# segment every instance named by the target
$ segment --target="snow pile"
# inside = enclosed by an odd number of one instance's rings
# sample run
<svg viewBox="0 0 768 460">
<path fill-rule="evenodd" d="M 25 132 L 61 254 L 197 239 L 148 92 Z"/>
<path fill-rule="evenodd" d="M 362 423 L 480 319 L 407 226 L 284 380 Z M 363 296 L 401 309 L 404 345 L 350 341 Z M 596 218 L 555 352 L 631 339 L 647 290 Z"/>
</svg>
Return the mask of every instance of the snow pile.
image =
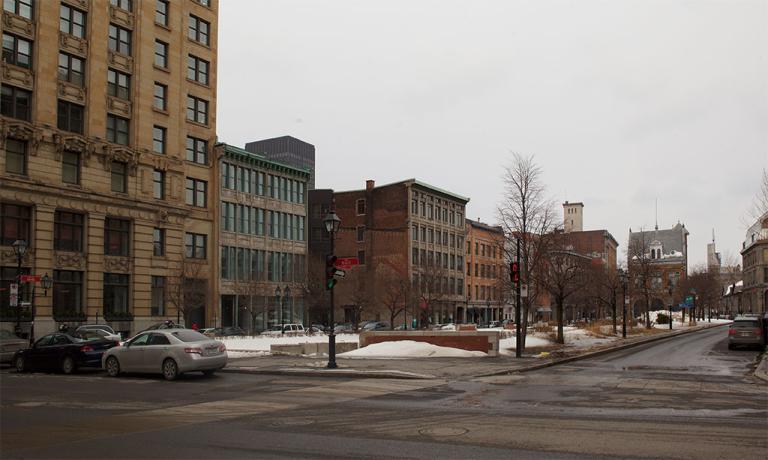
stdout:
<svg viewBox="0 0 768 460">
<path fill-rule="evenodd" d="M 552 345 L 552 342 L 545 338 L 535 336 L 529 334 L 526 338 L 526 348 L 537 347 L 544 347 Z M 516 339 L 514 336 L 510 338 L 501 339 L 499 342 L 499 346 L 500 354 L 510 354 L 509 350 L 516 350 Z"/>
<path fill-rule="evenodd" d="M 393 358 L 414 357 L 418 358 L 429 357 L 484 357 L 488 354 L 478 351 L 473 351 L 439 346 L 424 342 L 419 342 L 408 340 L 394 341 L 372 344 L 362 348 L 348 352 L 339 354 L 340 357 L 362 357 Z"/>
<path fill-rule="evenodd" d="M 328 343 L 328 335 L 313 335 L 311 336 L 294 336 L 272 337 L 268 336 L 240 337 L 228 337 L 217 338 L 220 342 L 224 343 L 230 352 L 229 356 L 233 358 L 232 351 L 246 351 L 253 352 L 260 351 L 269 353 L 271 344 L 290 344 L 313 343 Z M 336 336 L 336 342 L 352 342 L 357 343 L 359 339 L 358 334 L 342 334 Z M 250 354 L 246 356 L 259 356 L 255 354 Z"/>
</svg>

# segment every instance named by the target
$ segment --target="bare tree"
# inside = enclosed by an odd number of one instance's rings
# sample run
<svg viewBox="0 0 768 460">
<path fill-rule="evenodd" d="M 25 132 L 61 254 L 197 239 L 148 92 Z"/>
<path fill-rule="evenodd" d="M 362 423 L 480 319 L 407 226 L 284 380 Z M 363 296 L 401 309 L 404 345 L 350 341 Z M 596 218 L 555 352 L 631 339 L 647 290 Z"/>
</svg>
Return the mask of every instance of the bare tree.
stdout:
<svg viewBox="0 0 768 460">
<path fill-rule="evenodd" d="M 657 269 L 652 258 L 649 246 L 650 242 L 646 238 L 646 233 L 641 229 L 637 237 L 630 239 L 627 251 L 627 256 L 630 281 L 630 298 L 639 297 L 643 300 L 644 304 L 645 322 L 646 328 L 651 328 L 650 317 L 650 311 L 651 299 L 660 294 L 661 285 L 655 281 Z"/>
<path fill-rule="evenodd" d="M 168 302 L 173 305 L 177 313 L 177 323 L 179 319 L 179 316 L 183 317 L 184 324 L 190 324 L 193 313 L 198 309 L 203 307 L 208 294 L 208 279 L 203 274 L 203 264 L 184 258 L 178 262 L 172 276 L 168 276 L 165 293 Z"/>
<path fill-rule="evenodd" d="M 383 290 L 383 301 L 390 317 L 390 326 L 393 330 L 395 326 L 395 319 L 401 314 L 405 315 L 407 306 L 412 295 L 411 281 L 407 275 L 385 265 L 384 270 L 386 272 L 377 277 L 381 282 Z"/>
<path fill-rule="evenodd" d="M 753 200 L 752 207 L 749 213 L 753 221 L 746 224 L 750 227 L 755 220 L 759 219 L 768 212 L 768 171 L 763 167 L 759 189 Z"/>
<path fill-rule="evenodd" d="M 696 318 L 705 319 L 707 313 L 711 313 L 711 309 L 714 305 L 716 309 L 722 295 L 722 291 L 719 280 L 715 274 L 708 271 L 706 266 L 700 265 L 693 268 L 689 274 L 679 285 L 678 290 L 682 298 L 689 294 L 695 294 L 695 308 L 691 315 L 692 321 Z"/>
<path fill-rule="evenodd" d="M 536 301 L 540 290 L 532 282 L 532 273 L 536 272 L 546 256 L 541 236 L 551 233 L 556 227 L 556 220 L 553 201 L 546 197 L 541 168 L 534 161 L 534 157 L 514 153 L 511 165 L 504 169 L 504 194 L 502 202 L 498 208 L 499 219 L 507 241 L 503 246 L 508 263 L 517 259 L 515 239 L 520 238 L 521 282 L 528 283 L 528 297 L 522 299 L 522 305 L 515 308 L 522 308 L 522 343 L 524 348 L 526 331 L 531 308 Z"/>
<path fill-rule="evenodd" d="M 440 304 L 445 299 L 447 294 L 447 285 L 448 271 L 441 265 L 431 258 L 426 261 L 422 261 L 417 271 L 419 276 L 418 284 L 415 288 L 416 294 L 420 304 L 423 305 L 422 312 L 422 317 L 418 323 L 425 325 L 431 322 L 430 318 L 434 316 L 434 308 Z"/>
<path fill-rule="evenodd" d="M 587 295 L 603 306 L 611 309 L 613 333 L 617 335 L 617 297 L 622 288 L 620 278 L 616 270 L 612 270 L 606 264 L 590 265 L 588 277 L 589 286 L 587 290 Z"/>
</svg>

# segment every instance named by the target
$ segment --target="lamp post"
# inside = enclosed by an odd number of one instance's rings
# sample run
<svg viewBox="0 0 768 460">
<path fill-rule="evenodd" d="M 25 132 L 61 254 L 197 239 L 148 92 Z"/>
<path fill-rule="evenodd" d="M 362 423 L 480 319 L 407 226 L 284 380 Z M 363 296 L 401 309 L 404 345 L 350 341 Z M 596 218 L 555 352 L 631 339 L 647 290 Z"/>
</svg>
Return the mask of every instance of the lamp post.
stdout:
<svg viewBox="0 0 768 460">
<path fill-rule="evenodd" d="M 28 243 L 24 240 L 16 240 L 12 245 L 14 253 L 17 259 L 17 268 L 16 279 L 19 295 L 17 295 L 17 316 L 16 329 L 17 335 L 20 334 L 21 328 L 21 294 L 21 270 L 22 261 L 28 249 Z"/>
<path fill-rule="evenodd" d="M 692 309 L 690 314 L 689 315 L 689 320 L 692 325 L 695 325 L 696 321 L 696 289 L 691 287 L 690 292 L 693 298 L 692 301 Z"/>
<path fill-rule="evenodd" d="M 280 322 L 281 326 L 281 334 L 284 333 L 283 328 L 283 323 L 282 304 L 281 293 L 282 295 L 281 288 L 277 285 L 274 292 L 277 303 L 278 315 L 278 321 Z"/>
<path fill-rule="evenodd" d="M 289 286 L 286 286 L 283 290 L 283 295 L 281 303 L 281 305 L 284 309 L 284 304 L 287 298 L 287 301 L 288 299 L 290 309 L 289 314 L 289 319 L 290 323 L 294 323 L 293 313 L 292 308 L 292 303 L 290 302 L 290 298 L 291 290 Z M 283 314 L 283 327 L 285 323 L 285 317 Z"/>
<path fill-rule="evenodd" d="M 622 338 L 626 338 L 626 296 L 627 284 L 628 280 L 627 274 L 624 270 L 620 269 L 619 272 L 622 288 L 622 295 L 623 293 L 622 301 Z"/>
<path fill-rule="evenodd" d="M 486 315 L 485 322 L 488 323 L 489 323 L 489 317 L 492 318 L 492 314 L 491 316 L 490 311 L 491 303 L 490 298 L 487 298 L 486 301 L 486 308 L 485 317 Z"/>
<path fill-rule="evenodd" d="M 671 284 L 668 288 L 668 292 L 670 297 L 670 305 L 668 323 L 669 321 L 669 329 L 672 330 L 673 328 L 672 315 L 673 299 L 672 294 L 673 296 L 673 288 Z"/>
<path fill-rule="evenodd" d="M 327 368 L 332 369 L 337 368 L 335 353 L 335 339 L 334 316 L 334 291 L 332 285 L 330 288 L 330 304 L 329 325 L 330 329 L 329 336 L 329 359 Z M 326 216 L 323 221 L 327 232 L 329 233 L 330 239 L 330 252 L 333 256 L 335 250 L 334 245 L 335 235 L 340 226 L 341 221 L 333 209 Z"/>
</svg>

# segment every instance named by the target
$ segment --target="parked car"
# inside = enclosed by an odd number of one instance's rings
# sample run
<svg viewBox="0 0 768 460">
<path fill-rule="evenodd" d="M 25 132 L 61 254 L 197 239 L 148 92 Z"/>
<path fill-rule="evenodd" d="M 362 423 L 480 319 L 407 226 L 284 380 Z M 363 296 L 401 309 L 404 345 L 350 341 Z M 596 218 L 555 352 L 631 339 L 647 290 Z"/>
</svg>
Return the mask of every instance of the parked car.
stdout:
<svg viewBox="0 0 768 460">
<path fill-rule="evenodd" d="M 447 331 L 455 331 L 456 329 L 456 325 L 452 323 L 447 323 L 449 324 L 444 324 L 440 329 L 440 330 Z"/>
<path fill-rule="evenodd" d="M 220 329 L 219 335 L 224 337 L 235 336 L 243 336 L 247 335 L 246 331 L 241 328 L 237 326 L 227 326 L 229 327 L 224 327 Z"/>
<path fill-rule="evenodd" d="M 739 346 L 749 346 L 762 348 L 765 344 L 764 336 L 760 318 L 756 317 L 740 316 L 735 318 L 728 331 L 728 348 L 733 349 Z"/>
<path fill-rule="evenodd" d="M 313 324 L 305 331 L 309 334 L 321 334 L 325 333 L 325 326 L 321 324 Z"/>
<path fill-rule="evenodd" d="M 6 330 L 0 330 L 0 363 L 13 363 L 13 358 L 17 351 L 27 348 L 29 344 L 29 340 L 20 338 L 10 331 Z"/>
<path fill-rule="evenodd" d="M 368 322 L 362 329 L 362 331 L 369 331 L 386 330 L 390 330 L 390 326 L 389 323 L 383 322 Z"/>
<path fill-rule="evenodd" d="M 108 333 L 114 335 L 118 335 L 111 326 L 103 324 L 84 324 L 86 325 L 81 325 L 76 328 L 74 332 L 76 333 L 85 330 L 102 330 Z"/>
<path fill-rule="evenodd" d="M 87 341 L 100 340 L 109 340 L 117 343 L 121 343 L 122 339 L 120 335 L 108 332 L 102 329 L 83 329 L 74 333 L 73 336 Z"/>
<path fill-rule="evenodd" d="M 29 348 L 16 352 L 13 362 L 18 373 L 30 370 L 59 370 L 66 374 L 71 374 L 81 367 L 101 367 L 101 359 L 104 352 L 118 345 L 115 341 L 107 340 L 91 340 L 87 341 L 67 334 L 55 333 L 41 337 Z"/>
<path fill-rule="evenodd" d="M 175 323 L 171 320 L 167 320 L 162 322 L 154 324 L 155 325 L 150 326 L 142 331 L 141 332 L 149 331 L 153 330 L 172 329 L 186 329 L 183 325 Z"/>
<path fill-rule="evenodd" d="M 350 334 L 355 332 L 355 330 L 351 323 L 343 323 L 341 324 L 337 324 L 334 328 L 334 334 Z"/>
<path fill-rule="evenodd" d="M 278 325 L 274 326 L 268 330 L 261 333 L 261 335 L 278 337 L 281 336 L 294 336 L 305 335 L 306 332 L 302 324 L 295 324 L 291 323 L 291 324 Z"/>
<path fill-rule="evenodd" d="M 219 328 L 204 328 L 197 331 L 211 338 L 220 335 L 221 329 Z"/>
<path fill-rule="evenodd" d="M 499 321 L 490 321 L 488 325 L 488 328 L 498 328 L 502 327 L 502 323 Z"/>
<path fill-rule="evenodd" d="M 227 365 L 227 354 L 225 344 L 209 338 L 197 331 L 186 329 L 162 329 L 142 332 L 122 345 L 109 349 L 102 358 L 103 365 L 109 376 L 114 377 L 126 372 L 147 373 L 161 373 L 166 380 L 174 380 L 180 375 L 187 372 L 199 371 L 208 376 Z"/>
</svg>

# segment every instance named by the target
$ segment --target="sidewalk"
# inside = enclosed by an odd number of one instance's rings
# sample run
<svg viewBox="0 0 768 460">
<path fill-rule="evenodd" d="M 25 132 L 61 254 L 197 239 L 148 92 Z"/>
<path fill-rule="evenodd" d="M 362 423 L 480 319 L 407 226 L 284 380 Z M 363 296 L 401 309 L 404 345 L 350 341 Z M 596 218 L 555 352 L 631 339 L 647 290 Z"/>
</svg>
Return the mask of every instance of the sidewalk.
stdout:
<svg viewBox="0 0 768 460">
<path fill-rule="evenodd" d="M 660 333 L 647 337 L 637 337 L 620 340 L 586 350 L 574 350 L 554 353 L 545 358 L 537 357 L 533 354 L 525 354 L 519 359 L 507 356 L 480 358 L 337 358 L 338 369 L 327 369 L 328 357 L 262 356 L 230 359 L 229 364 L 221 371 L 240 373 L 351 378 L 450 379 L 461 379 L 529 371 L 599 355 L 713 327 L 719 327 L 724 325 L 709 325 L 705 324 L 690 329 L 675 331 L 671 333 Z"/>
</svg>

